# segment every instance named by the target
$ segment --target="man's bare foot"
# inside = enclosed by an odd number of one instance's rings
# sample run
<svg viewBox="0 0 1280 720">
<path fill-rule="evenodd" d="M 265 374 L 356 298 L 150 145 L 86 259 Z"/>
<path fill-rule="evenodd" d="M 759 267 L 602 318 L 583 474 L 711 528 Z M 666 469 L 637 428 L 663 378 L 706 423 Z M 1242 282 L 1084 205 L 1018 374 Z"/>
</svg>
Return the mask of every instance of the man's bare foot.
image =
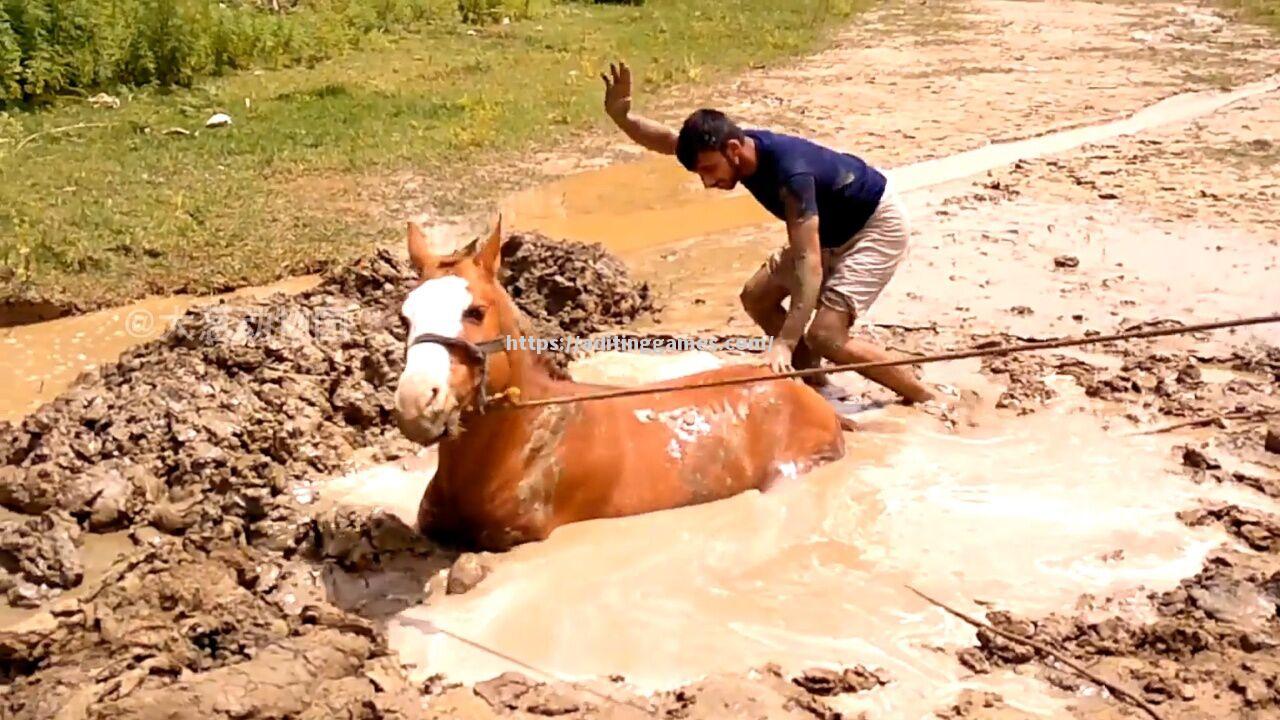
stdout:
<svg viewBox="0 0 1280 720">
<path fill-rule="evenodd" d="M 842 401 L 847 399 L 852 395 L 849 391 L 843 387 L 835 383 L 825 376 L 811 376 L 804 379 L 807 384 L 829 401 L 836 402 Z"/>
<path fill-rule="evenodd" d="M 930 389 L 934 397 L 926 401 L 907 404 L 943 421 L 950 429 L 956 425 L 956 416 L 961 404 L 961 391 L 953 386 L 933 383 Z"/>
</svg>

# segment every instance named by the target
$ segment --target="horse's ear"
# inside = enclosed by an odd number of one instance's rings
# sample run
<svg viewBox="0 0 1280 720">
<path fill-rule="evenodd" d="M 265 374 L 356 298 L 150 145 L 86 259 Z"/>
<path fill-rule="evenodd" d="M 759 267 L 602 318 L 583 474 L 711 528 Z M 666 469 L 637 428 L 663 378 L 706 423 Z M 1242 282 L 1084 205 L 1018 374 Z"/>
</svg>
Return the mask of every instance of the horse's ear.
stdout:
<svg viewBox="0 0 1280 720">
<path fill-rule="evenodd" d="M 435 269 L 438 263 L 438 258 L 431 250 L 425 233 L 419 224 L 411 220 L 408 225 L 408 253 L 412 267 L 422 276 Z"/>
<path fill-rule="evenodd" d="M 501 260 L 502 230 L 502 218 L 500 213 L 490 235 L 480 247 L 476 257 L 477 262 L 487 273 L 496 276 Z"/>
</svg>

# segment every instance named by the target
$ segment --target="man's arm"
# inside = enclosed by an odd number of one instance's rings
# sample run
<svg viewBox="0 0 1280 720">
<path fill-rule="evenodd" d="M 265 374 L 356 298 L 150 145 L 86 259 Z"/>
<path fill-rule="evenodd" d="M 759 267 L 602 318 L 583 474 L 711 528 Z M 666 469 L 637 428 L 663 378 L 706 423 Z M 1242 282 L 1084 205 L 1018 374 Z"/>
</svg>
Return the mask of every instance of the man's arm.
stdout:
<svg viewBox="0 0 1280 720">
<path fill-rule="evenodd" d="M 622 131 L 635 142 L 652 151 L 672 155 L 676 153 L 677 134 L 661 124 L 644 117 L 631 113 L 631 102 L 632 84 L 630 70 L 625 63 L 620 62 L 616 65 L 610 64 L 610 74 L 601 74 L 605 84 L 605 96 L 604 103 L 606 112 Z"/>
<path fill-rule="evenodd" d="M 822 272 L 819 237 L 819 222 L 813 178 L 807 175 L 797 175 L 790 179 L 782 190 L 789 241 L 795 263 L 796 287 L 790 299 L 789 309 L 776 341 L 790 352 L 797 346 L 816 307 L 822 280 Z"/>
</svg>

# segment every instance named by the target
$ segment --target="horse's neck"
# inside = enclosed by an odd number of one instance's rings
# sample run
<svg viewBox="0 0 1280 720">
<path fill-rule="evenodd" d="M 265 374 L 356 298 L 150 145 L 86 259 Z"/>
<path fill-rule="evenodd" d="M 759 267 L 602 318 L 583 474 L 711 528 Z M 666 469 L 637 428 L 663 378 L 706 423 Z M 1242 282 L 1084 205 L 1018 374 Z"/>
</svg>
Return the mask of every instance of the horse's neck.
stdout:
<svg viewBox="0 0 1280 720">
<path fill-rule="evenodd" d="M 574 385 L 571 381 L 556 378 L 552 376 L 545 361 L 534 351 L 527 346 L 521 347 L 518 339 L 527 336 L 518 309 L 508 296 L 506 298 L 501 330 L 504 336 L 512 339 L 514 347 L 505 352 L 510 372 L 506 387 L 491 388 L 491 394 L 497 394 L 515 389 L 520 397 L 531 399 L 545 397 Z"/>
<path fill-rule="evenodd" d="M 448 466 L 456 460 L 473 469 L 503 464 L 506 459 L 505 452 L 522 446 L 528 436 L 530 415 L 526 412 L 510 412 L 495 408 L 486 412 L 469 411 L 462 416 L 462 435 L 440 443 L 441 462 Z M 518 339 L 526 336 L 518 311 L 513 302 L 507 299 L 500 330 L 501 335 L 514 341 L 504 353 L 508 368 L 505 381 L 492 374 L 487 392 L 492 397 L 508 392 L 516 399 L 539 399 L 572 390 L 574 383 L 554 377 L 541 357 L 531 349 L 519 347 Z"/>
</svg>

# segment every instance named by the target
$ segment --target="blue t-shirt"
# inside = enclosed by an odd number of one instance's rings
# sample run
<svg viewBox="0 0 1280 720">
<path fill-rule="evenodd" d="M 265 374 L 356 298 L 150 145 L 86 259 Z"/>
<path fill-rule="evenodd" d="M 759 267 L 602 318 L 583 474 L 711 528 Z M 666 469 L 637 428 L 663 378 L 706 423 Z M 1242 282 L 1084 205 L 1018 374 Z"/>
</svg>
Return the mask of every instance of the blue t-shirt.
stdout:
<svg viewBox="0 0 1280 720">
<path fill-rule="evenodd" d="M 762 205 L 778 218 L 786 220 L 785 190 L 806 213 L 819 216 L 819 238 L 821 247 L 832 248 L 842 246 L 865 225 L 878 206 L 886 185 L 885 176 L 856 156 L 835 151 L 802 138 L 761 130 L 748 130 L 744 133 L 755 141 L 758 159 L 757 171 L 742 183 Z"/>
</svg>

